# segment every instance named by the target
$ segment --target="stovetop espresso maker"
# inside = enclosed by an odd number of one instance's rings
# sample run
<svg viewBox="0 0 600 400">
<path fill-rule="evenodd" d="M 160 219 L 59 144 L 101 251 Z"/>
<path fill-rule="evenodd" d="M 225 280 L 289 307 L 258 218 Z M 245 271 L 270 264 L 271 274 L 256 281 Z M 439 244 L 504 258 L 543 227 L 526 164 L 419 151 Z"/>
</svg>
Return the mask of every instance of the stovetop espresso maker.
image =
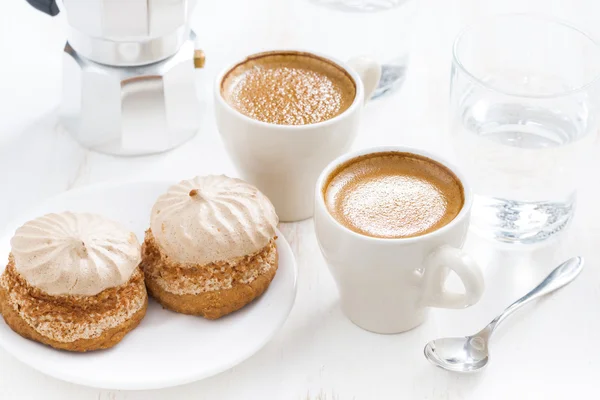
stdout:
<svg viewBox="0 0 600 400">
<path fill-rule="evenodd" d="M 66 129 L 83 145 L 96 151 L 118 155 L 138 155 L 162 152 L 174 148 L 194 136 L 199 126 L 199 105 L 195 84 L 195 69 L 204 66 L 204 53 L 195 47 L 195 35 L 188 24 L 197 0 L 64 0 L 57 4 L 56 0 L 25 0 L 34 7 L 52 16 L 58 15 L 61 11 L 66 13 L 69 26 L 63 57 L 63 92 L 61 106 L 61 120 Z"/>
</svg>

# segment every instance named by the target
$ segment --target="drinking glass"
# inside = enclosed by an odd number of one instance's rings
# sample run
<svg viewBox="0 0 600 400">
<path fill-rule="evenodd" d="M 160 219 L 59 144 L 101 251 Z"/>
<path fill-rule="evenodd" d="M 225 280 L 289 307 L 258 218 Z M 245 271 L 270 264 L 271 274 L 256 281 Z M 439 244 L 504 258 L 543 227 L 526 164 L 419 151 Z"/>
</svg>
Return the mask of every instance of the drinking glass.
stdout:
<svg viewBox="0 0 600 400">
<path fill-rule="evenodd" d="M 386 93 L 390 93 L 399 88 L 406 78 L 411 33 L 416 15 L 417 0 L 296 0 L 292 17 L 297 21 L 296 33 L 299 47 L 306 48 L 328 54 L 343 60 L 358 56 L 367 56 L 382 65 L 382 73 L 378 88 L 373 95 L 374 99 Z"/>
<path fill-rule="evenodd" d="M 503 242 L 528 244 L 543 241 L 562 231 L 573 217 L 578 167 L 588 155 L 596 138 L 599 122 L 600 47 L 592 38 L 576 28 L 555 19 L 533 15 L 513 14 L 488 18 L 464 30 L 455 40 L 451 76 L 451 128 L 453 145 L 476 195 L 472 214 L 474 230 Z"/>
</svg>

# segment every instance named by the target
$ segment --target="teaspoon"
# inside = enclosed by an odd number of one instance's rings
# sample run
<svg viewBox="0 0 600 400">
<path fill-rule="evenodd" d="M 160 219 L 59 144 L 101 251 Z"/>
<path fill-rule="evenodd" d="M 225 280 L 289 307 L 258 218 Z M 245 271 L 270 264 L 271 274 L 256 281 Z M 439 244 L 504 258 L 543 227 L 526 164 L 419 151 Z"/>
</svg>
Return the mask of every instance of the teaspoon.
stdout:
<svg viewBox="0 0 600 400">
<path fill-rule="evenodd" d="M 472 336 L 436 339 L 428 343 L 424 349 L 425 357 L 436 366 L 455 372 L 475 372 L 486 366 L 489 360 L 488 342 L 496 327 L 510 315 L 529 302 L 552 292 L 566 285 L 575 279 L 583 268 L 583 257 L 573 257 L 563 263 L 555 269 L 537 286 L 527 294 L 509 306 L 489 324 L 479 332 Z"/>
</svg>

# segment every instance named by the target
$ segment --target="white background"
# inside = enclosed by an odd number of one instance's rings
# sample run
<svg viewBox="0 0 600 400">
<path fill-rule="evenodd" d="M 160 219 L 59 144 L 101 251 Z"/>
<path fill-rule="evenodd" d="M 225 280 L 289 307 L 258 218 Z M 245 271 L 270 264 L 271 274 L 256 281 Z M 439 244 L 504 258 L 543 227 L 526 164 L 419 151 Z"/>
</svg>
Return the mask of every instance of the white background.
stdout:
<svg viewBox="0 0 600 400">
<path fill-rule="evenodd" d="M 298 299 L 287 323 L 273 341 L 248 361 L 218 376 L 181 387 L 143 392 L 101 391 L 58 381 L 34 371 L 0 350 L 0 399 L 90 400 L 225 399 L 539 399 L 596 398 L 600 389 L 600 351 L 597 338 L 600 331 L 600 215 L 598 182 L 599 160 L 581 172 L 580 199 L 575 220 L 565 236 L 543 248 L 515 251 L 469 236 L 466 247 L 483 266 L 487 289 L 481 302 L 468 310 L 433 310 L 428 321 L 417 329 L 401 335 L 382 336 L 362 331 L 344 318 L 339 308 L 335 286 L 320 255 L 310 220 L 295 224 L 282 224 L 281 228 L 295 253 L 300 269 Z M 207 54 L 207 68 L 199 74 L 203 122 L 198 136 L 184 146 L 164 155 L 126 159 L 107 156 L 83 150 L 58 126 L 57 115 L 61 81 L 61 53 L 65 38 L 63 18 L 53 19 L 34 10 L 23 0 L 4 1 L 0 18 L 0 227 L 15 214 L 50 196 L 78 186 L 102 181 L 165 178 L 176 180 L 209 173 L 236 174 L 220 142 L 212 114 L 211 86 L 217 71 L 227 63 L 259 48 L 294 45 L 303 23 L 288 0 L 200 0 L 192 23 Z M 419 146 L 453 159 L 447 131 L 448 83 L 452 39 L 463 25 L 491 13 L 527 11 L 558 16 L 572 22 L 600 37 L 600 3 L 596 0 L 419 0 L 414 33 L 410 42 L 412 63 L 407 83 L 398 94 L 367 105 L 356 148 L 385 144 Z M 508 322 L 493 340 L 491 365 L 481 374 L 460 377 L 431 367 L 422 356 L 422 346 L 434 337 L 474 333 L 507 305 L 537 283 L 559 261 L 576 254 L 586 256 L 586 270 L 572 285 L 530 307 Z"/>
</svg>

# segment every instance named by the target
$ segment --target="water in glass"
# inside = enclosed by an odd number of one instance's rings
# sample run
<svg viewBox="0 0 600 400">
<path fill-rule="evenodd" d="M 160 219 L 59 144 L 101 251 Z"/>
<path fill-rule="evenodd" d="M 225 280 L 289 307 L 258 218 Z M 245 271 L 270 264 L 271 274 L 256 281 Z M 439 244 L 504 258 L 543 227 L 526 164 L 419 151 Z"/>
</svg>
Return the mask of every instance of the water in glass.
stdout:
<svg viewBox="0 0 600 400">
<path fill-rule="evenodd" d="M 587 54 L 598 53 L 596 61 L 600 67 L 600 54 L 595 43 L 579 32 L 557 22 L 516 15 L 499 17 L 478 30 L 468 30 L 455 42 L 451 94 L 453 142 L 459 161 L 463 166 L 475 193 L 472 226 L 480 233 L 503 242 L 529 244 L 546 240 L 564 229 L 573 216 L 579 167 L 589 155 L 596 138 L 598 129 L 598 86 L 592 79 L 590 83 L 578 81 L 587 79 L 571 62 L 589 69 L 592 64 L 576 59 L 578 49 Z M 542 47 L 547 44 L 549 50 L 560 51 L 561 43 L 577 51 L 553 57 L 567 57 L 569 61 L 556 60 L 554 66 Z M 528 38 L 535 37 L 536 30 L 544 30 L 548 43 L 538 42 L 529 43 Z M 485 47 L 485 40 L 497 57 L 474 53 L 480 46 Z M 562 40 L 548 40 L 554 35 Z M 580 36 L 583 44 L 575 40 Z M 525 35 L 533 30 L 535 34 Z M 472 34 L 473 38 L 463 37 Z"/>
<path fill-rule="evenodd" d="M 409 57 L 409 41 L 416 10 L 416 0 L 301 0 L 301 4 L 296 5 L 294 17 L 299 22 L 297 32 L 300 47 L 317 50 L 345 60 L 355 56 L 368 56 L 382 64 L 382 75 L 378 88 L 373 96 L 375 98 L 399 88 L 406 78 Z"/>
</svg>

